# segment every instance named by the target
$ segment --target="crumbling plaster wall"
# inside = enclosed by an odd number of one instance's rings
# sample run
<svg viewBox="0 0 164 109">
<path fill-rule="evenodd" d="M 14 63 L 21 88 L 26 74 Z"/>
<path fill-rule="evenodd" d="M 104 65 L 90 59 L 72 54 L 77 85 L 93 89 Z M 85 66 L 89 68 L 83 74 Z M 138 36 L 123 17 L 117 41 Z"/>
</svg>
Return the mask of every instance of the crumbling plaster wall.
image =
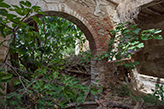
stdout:
<svg viewBox="0 0 164 109">
<path fill-rule="evenodd" d="M 144 42 L 145 46 L 142 50 L 133 55 L 132 58 L 133 59 L 136 61 L 140 62 L 140 64 L 136 66 L 136 72 L 133 73 L 139 73 L 139 78 L 136 83 L 141 85 L 137 86 L 144 92 L 149 93 L 151 92 L 151 89 L 155 89 L 155 84 L 163 84 L 164 86 L 164 79 L 163 81 L 164 75 L 164 39 L 160 40 L 152 40 L 154 39 L 147 41 Z M 142 29 L 150 29 L 154 28 L 157 29 L 161 29 L 162 31 L 161 35 L 164 36 L 164 26 L 163 28 L 164 22 L 164 18 L 163 20 L 159 20 L 161 19 L 161 16 L 157 17 L 157 16 L 155 17 L 153 19 L 153 17 L 149 19 L 148 17 L 147 19 L 140 21 L 139 19 L 137 22 L 138 26 Z"/>
<path fill-rule="evenodd" d="M 164 46 L 164 39 L 162 40 L 154 40 L 146 41 L 145 44 L 145 48 L 141 51 L 136 54 L 135 54 L 134 58 L 139 61 L 140 61 L 140 66 L 139 64 L 138 69 L 139 73 L 152 76 L 164 78 Z M 158 16 L 154 17 L 150 17 L 144 20 L 140 21 L 138 21 L 138 25 L 143 29 L 149 29 L 153 28 L 157 29 L 161 29 L 162 31 L 161 35 L 164 36 L 164 29 L 163 24 L 164 26 L 164 16 Z M 137 56 L 140 56 L 140 58 L 138 57 L 137 59 Z"/>
</svg>

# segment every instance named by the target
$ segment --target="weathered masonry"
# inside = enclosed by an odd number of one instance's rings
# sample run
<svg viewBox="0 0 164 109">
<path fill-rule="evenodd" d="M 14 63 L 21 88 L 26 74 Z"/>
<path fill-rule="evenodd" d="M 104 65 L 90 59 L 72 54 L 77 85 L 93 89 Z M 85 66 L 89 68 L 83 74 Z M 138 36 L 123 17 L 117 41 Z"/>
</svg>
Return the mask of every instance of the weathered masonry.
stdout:
<svg viewBox="0 0 164 109">
<path fill-rule="evenodd" d="M 108 47 L 108 43 L 111 37 L 109 31 L 113 29 L 117 23 L 121 22 L 130 21 L 138 24 L 142 29 L 159 28 L 163 30 L 164 28 L 163 23 L 164 25 L 164 0 L 30 0 L 31 4 L 40 6 L 47 16 L 56 16 L 64 18 L 76 24 L 81 30 L 85 35 L 89 41 L 90 48 L 93 55 L 95 55 L 103 51 L 107 51 Z M 163 40 L 161 41 L 152 41 L 146 43 L 146 48 L 139 53 L 141 54 L 135 54 L 134 59 L 138 60 L 143 64 L 137 68 L 138 72 L 147 75 L 164 77 L 164 72 L 163 74 L 164 68 L 162 65 L 164 64 L 163 58 L 164 60 L 164 50 L 160 50 L 164 48 Z M 105 75 L 113 73 L 113 67 L 111 66 L 109 67 L 106 63 L 102 61 L 98 62 L 92 59 L 91 64 L 91 75 L 93 81 L 96 78 L 100 79 L 100 82 L 103 81 Z M 0 48 L 0 59 L 4 59 L 6 52 L 6 48 Z M 20 0 L 3 0 L 7 3 L 17 5 Z M 140 60 L 142 56 L 144 59 Z M 1 37 L 0 40 L 4 40 Z M 149 65 L 149 67 L 144 65 Z M 155 48 L 161 49 L 159 50 Z M 164 33 L 161 34 L 164 35 Z"/>
</svg>

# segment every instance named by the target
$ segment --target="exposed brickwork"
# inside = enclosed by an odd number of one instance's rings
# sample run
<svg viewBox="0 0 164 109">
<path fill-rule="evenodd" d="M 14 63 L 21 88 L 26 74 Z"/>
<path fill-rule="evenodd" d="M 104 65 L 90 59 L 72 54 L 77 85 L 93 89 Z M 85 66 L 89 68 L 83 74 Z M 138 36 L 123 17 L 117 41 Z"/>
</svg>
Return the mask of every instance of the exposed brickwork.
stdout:
<svg viewBox="0 0 164 109">
<path fill-rule="evenodd" d="M 110 36 L 109 31 L 113 28 L 112 15 L 107 14 L 106 6 L 111 7 L 110 9 L 113 9 L 113 10 L 110 11 L 115 11 L 113 5 L 109 4 L 106 1 L 106 5 L 100 5 L 105 3 L 96 4 L 98 3 L 93 0 L 87 1 L 84 3 L 81 2 L 77 0 L 52 0 L 36 0 L 38 1 L 31 0 L 30 2 L 35 5 L 35 4 L 39 5 L 46 14 L 50 16 L 56 16 L 64 18 L 76 24 L 82 31 L 85 35 L 86 37 L 89 41 L 90 49 L 92 54 L 95 55 L 103 51 L 107 51 L 108 45 L 108 41 L 110 40 Z M 97 62 L 93 60 L 91 63 L 92 70 L 91 73 L 95 75 L 92 75 L 93 78 L 98 77 L 99 73 L 103 71 L 103 68 L 98 68 L 100 67 L 98 63 L 97 65 Z M 14 4 L 18 4 L 19 2 L 19 0 L 14 0 L 12 1 L 6 0 L 7 3 Z M 0 54 L 1 58 L 4 58 L 5 53 L 2 53 L 5 52 L 6 51 L 2 48 L 1 47 L 2 52 L 0 51 Z M 99 7 L 96 6 L 101 6 L 99 11 Z M 103 12 L 100 11 L 104 10 L 103 11 Z"/>
</svg>

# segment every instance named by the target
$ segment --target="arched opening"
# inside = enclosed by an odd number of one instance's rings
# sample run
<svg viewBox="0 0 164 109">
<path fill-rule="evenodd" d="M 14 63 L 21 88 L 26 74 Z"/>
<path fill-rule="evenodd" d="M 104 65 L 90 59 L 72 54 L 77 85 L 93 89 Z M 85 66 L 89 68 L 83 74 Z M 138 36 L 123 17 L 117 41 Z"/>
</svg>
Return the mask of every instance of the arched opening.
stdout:
<svg viewBox="0 0 164 109">
<path fill-rule="evenodd" d="M 17 94 L 7 100 L 14 101 L 18 98 L 22 105 L 26 104 L 20 100 L 26 96 L 29 101 L 26 105 L 32 103 L 31 108 L 46 107 L 48 102 L 50 107 L 54 107 L 58 105 L 63 108 L 65 106 L 69 103 L 77 102 L 81 102 L 82 99 L 86 99 L 84 95 L 88 92 L 89 88 L 82 85 L 77 85 L 78 80 L 74 78 L 64 74 L 60 73 L 60 69 L 64 67 L 62 58 L 57 58 L 63 56 L 59 54 L 55 54 L 51 55 L 53 51 L 48 43 L 46 47 L 48 36 L 46 28 L 43 28 L 44 37 L 39 37 L 39 31 L 35 23 L 31 22 L 27 19 L 27 22 L 23 22 L 25 18 L 24 17 L 21 21 L 19 26 L 17 26 L 17 23 L 13 22 L 14 32 L 12 36 L 14 35 L 14 37 L 11 37 L 11 41 L 7 56 L 11 55 L 10 63 L 7 62 L 6 58 L 3 64 L 3 68 L 5 64 L 8 67 L 6 72 L 10 73 L 9 78 L 13 79 L 10 83 L 14 86 L 14 85 L 20 89 L 13 91 Z M 56 16 L 64 18 L 76 24 L 82 31 L 85 35 L 89 41 L 90 48 L 93 55 L 96 54 L 97 48 L 95 41 L 94 34 L 96 38 L 94 30 L 87 20 L 85 20 L 82 16 L 80 20 L 80 18 L 76 16 L 76 17 L 68 13 L 51 11 L 46 11 L 46 16 Z M 27 1 L 25 2 L 19 2 L 29 7 L 30 3 Z M 19 104 L 15 104 L 11 105 L 14 107 Z M 16 78 L 11 78 L 13 74 Z M 43 39 L 44 43 L 39 40 Z M 18 94 L 22 96 L 14 96 Z M 37 104 L 33 103 L 37 100 Z M 19 21 L 22 18 L 18 18 Z M 10 101 L 9 104 L 13 104 Z M 37 17 L 42 17 L 41 15 Z M 21 5 L 20 6 L 24 8 L 25 8 Z M 37 44 L 32 43 L 36 42 Z M 48 33 L 52 35 L 54 34 Z M 43 46 L 37 46 L 42 45 Z M 16 17 L 18 16 L 13 16 Z"/>
<path fill-rule="evenodd" d="M 74 16 L 73 16 L 70 14 L 62 12 L 50 11 L 46 11 L 45 13 L 46 15 L 44 16 L 55 16 L 63 18 L 70 21 L 76 25 L 77 25 L 78 28 L 82 31 L 89 42 L 89 44 L 92 55 L 95 55 L 97 51 L 97 48 L 95 40 L 96 34 L 94 33 L 96 33 L 92 27 L 89 23 L 88 21 L 81 17 L 82 21 Z M 24 22 L 29 22 L 33 19 L 28 19 Z M 38 17 L 42 17 L 42 15 L 35 15 Z"/>
<path fill-rule="evenodd" d="M 14 56 L 16 56 L 18 51 L 18 53 L 24 52 L 23 55 L 17 55 L 19 56 L 17 60 L 21 61 L 19 62 L 18 62 L 20 66 L 18 66 L 18 69 L 14 72 L 19 72 L 18 70 L 24 70 L 28 71 L 25 73 L 31 73 L 24 76 L 27 80 L 27 81 L 30 80 L 30 77 L 36 76 L 36 78 L 33 80 L 36 81 L 32 84 L 28 84 L 30 85 L 27 87 L 35 88 L 31 90 L 33 94 L 36 94 L 37 92 L 42 93 L 41 90 L 34 86 L 38 85 L 38 82 L 43 82 L 39 85 L 48 84 L 53 86 L 51 87 L 56 87 L 55 89 L 52 89 L 56 92 L 60 88 L 56 88 L 63 85 L 64 84 L 59 84 L 57 83 L 61 81 L 60 80 L 63 82 L 68 82 L 67 85 L 69 84 L 75 85 L 74 82 L 76 83 L 75 79 L 66 75 L 63 74 L 58 70 L 62 69 L 63 63 L 65 63 L 61 60 L 57 60 L 58 56 L 54 56 L 59 54 L 53 54 L 52 58 L 49 57 L 51 57 L 51 53 L 48 51 L 52 51 L 50 46 L 44 46 L 45 45 L 47 40 L 43 40 L 44 42 L 38 41 L 42 38 L 49 38 L 49 37 L 45 35 L 49 34 L 45 31 L 48 31 L 48 28 L 43 28 L 43 37 L 40 37 L 36 35 L 38 34 L 32 35 L 31 36 L 33 37 L 28 37 L 29 33 L 28 33 L 27 37 L 23 37 L 22 38 L 22 39 L 26 41 L 21 41 L 21 34 L 25 34 L 27 34 L 21 31 L 23 30 L 18 30 L 19 34 L 20 34 L 18 37 L 16 36 L 17 39 L 19 44 L 15 46 L 16 45 L 12 44 L 17 48 L 21 47 L 20 48 L 22 49 L 20 49 L 14 53 Z M 59 94 L 55 93 L 56 94 L 52 95 L 60 99 L 58 101 L 59 103 L 61 101 L 65 103 L 60 106 L 64 105 L 74 99 L 70 97 L 68 97 L 69 94 L 66 94 L 67 96 L 63 95 L 61 96 L 65 96 L 66 99 L 64 100 L 61 98 L 60 98 Z M 31 21 L 30 22 L 26 22 L 31 26 L 34 26 L 34 28 L 30 28 L 35 30 L 32 30 L 38 32 L 40 31 L 36 25 L 35 22 Z M 59 92 L 63 94 L 69 92 L 70 88 L 69 87 L 71 86 L 63 86 L 64 90 L 66 90 L 66 92 L 61 91 Z M 24 82 L 25 81 L 21 82 L 21 78 L 20 80 L 19 78 L 17 86 L 19 84 Z M 86 37 L 93 42 L 92 39 L 94 37 Z M 90 45 L 94 51 L 95 46 L 91 44 Z M 52 61 L 52 63 L 50 63 L 51 66 L 48 65 L 48 61 Z M 59 76 L 59 79 L 54 79 L 55 76 Z M 43 46 L 34 48 L 36 47 L 35 46 L 41 45 L 42 44 Z M 45 93 L 47 96 L 51 96 L 48 94 L 43 92 L 43 96 Z M 32 44 L 34 41 L 38 43 L 39 44 Z M 85 92 L 83 92 L 79 91 L 84 95 Z M 12 65 L 15 67 L 13 68 L 17 68 L 17 66 Z M 84 29 L 84 31 L 90 31 L 86 29 L 87 30 Z M 38 51 L 38 53 L 33 53 L 36 51 Z M 77 20 L 77 24 L 81 24 L 78 22 Z M 37 57 L 39 60 L 41 61 L 37 61 Z M 26 68 L 20 68 L 24 66 Z M 53 79 L 50 77 L 54 76 L 53 78 Z M 65 81 L 68 79 L 70 81 Z M 45 58 L 45 61 L 42 59 Z M 62 81 L 62 78 L 63 79 L 65 80 Z M 82 88 L 80 85 L 80 89 Z M 73 96 L 75 95 L 71 95 L 69 96 Z M 49 33 L 52 35 L 54 34 Z M 65 89 L 68 88 L 69 90 Z M 79 95 L 74 94 L 77 96 Z M 62 30 L 62 28 L 59 29 Z M 29 38 L 31 38 L 31 39 L 27 39 Z M 15 78 L 18 79 L 18 78 L 19 77 Z M 40 25 L 43 26 L 45 25 Z M 36 56 L 39 55 L 38 57 Z M 51 59 L 53 60 L 48 60 Z M 41 66 L 44 65 L 46 66 Z M 37 76 L 36 75 L 40 74 Z M 71 83 L 69 82 L 72 81 Z"/>
<path fill-rule="evenodd" d="M 94 56 L 98 53 L 99 53 L 98 49 L 99 51 L 98 45 L 99 47 L 98 43 L 99 44 L 97 32 L 95 31 L 86 19 L 78 14 L 76 14 L 76 11 L 72 12 L 67 11 L 69 12 L 55 11 L 45 11 L 47 17 L 48 16 L 55 16 L 63 18 L 68 20 L 72 22 L 77 25 L 77 26 L 84 34 L 89 42 L 90 51 L 92 55 L 93 56 Z M 93 59 L 91 61 L 91 81 L 93 84 L 97 84 L 96 80 L 97 81 L 96 77 L 98 77 L 99 73 L 97 66 L 97 62 L 96 62 L 93 57 Z M 28 19 L 24 22 L 28 22 L 32 19 Z M 38 17 L 43 17 L 40 15 L 34 15 Z M 97 42 L 95 41 L 96 39 L 97 41 Z M 67 8 L 69 8 L 68 6 Z"/>
</svg>

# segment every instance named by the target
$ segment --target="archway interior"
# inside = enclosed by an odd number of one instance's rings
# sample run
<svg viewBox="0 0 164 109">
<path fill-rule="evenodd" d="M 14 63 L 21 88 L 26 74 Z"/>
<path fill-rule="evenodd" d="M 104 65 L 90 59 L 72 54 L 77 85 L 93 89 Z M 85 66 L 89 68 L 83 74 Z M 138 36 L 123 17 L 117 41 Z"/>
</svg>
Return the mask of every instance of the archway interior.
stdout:
<svg viewBox="0 0 164 109">
<path fill-rule="evenodd" d="M 96 53 L 96 45 L 95 41 L 91 32 L 88 28 L 82 21 L 75 17 L 67 13 L 61 12 L 51 11 L 47 11 L 49 12 L 45 12 L 47 16 L 55 16 L 60 17 L 66 19 L 70 21 L 76 25 L 77 25 L 77 26 L 84 34 L 86 38 L 89 42 L 89 45 L 92 55 L 95 55 Z"/>
<path fill-rule="evenodd" d="M 70 57 L 72 55 L 79 55 L 79 53 L 86 51 L 90 51 L 88 40 L 86 38 L 84 34 L 76 25 L 69 21 L 63 18 L 58 17 L 54 16 L 46 16 L 39 19 L 43 22 L 40 24 L 38 24 L 39 30 L 39 34 L 43 35 L 42 36 L 42 38 L 48 37 L 47 40 L 51 40 L 50 43 L 52 43 L 52 46 L 56 46 L 56 48 L 57 48 L 61 47 L 62 51 L 61 51 L 64 56 Z"/>
<path fill-rule="evenodd" d="M 74 55 L 79 55 L 79 53 L 81 53 L 85 54 L 85 57 L 89 57 L 89 61 L 90 60 L 92 55 L 90 53 L 89 42 L 86 38 L 83 32 L 74 24 L 70 21 L 67 20 L 63 18 L 51 16 L 43 16 L 38 19 L 37 24 L 34 20 L 28 21 L 28 25 L 33 27 L 33 31 L 38 32 L 38 35 L 28 38 L 30 37 L 25 38 L 20 35 L 24 33 L 23 32 L 22 29 L 18 30 L 18 34 L 17 39 L 14 43 L 15 47 L 16 45 L 19 50 L 18 51 L 17 57 L 21 58 L 23 59 L 19 59 L 21 64 L 23 64 L 26 68 L 30 68 L 30 70 L 34 71 L 36 70 L 38 65 L 33 65 L 33 63 L 36 64 L 44 64 L 42 63 L 48 64 L 48 62 L 47 62 L 48 60 L 52 60 L 56 58 L 63 58 L 70 57 Z M 50 59 L 46 59 L 47 61 L 44 62 L 43 61 L 44 58 L 48 58 Z M 11 60 L 15 57 L 11 55 Z M 75 22 L 80 25 L 79 21 Z M 30 59 L 30 62 L 26 61 Z M 29 67 L 31 66 L 35 67 L 34 68 Z"/>
<path fill-rule="evenodd" d="M 81 40 L 82 37 L 82 43 L 85 38 L 80 36 L 84 34 L 78 29 L 76 25 L 62 18 L 56 17 L 52 17 L 44 16 L 46 17 L 41 17 L 37 23 L 35 21 L 31 21 L 27 24 L 31 31 L 32 31 L 37 34 L 33 34 L 27 33 L 24 29 L 20 29 L 17 31 L 15 39 L 12 40 L 10 45 L 11 49 L 10 56 L 11 63 L 13 67 L 19 69 L 21 75 L 29 81 L 34 77 L 36 76 L 37 77 L 33 80 L 47 82 L 51 81 L 55 87 L 56 83 L 53 83 L 56 81 L 60 83 L 66 80 L 60 81 L 60 79 L 66 79 L 70 76 L 72 76 L 70 73 L 76 74 L 78 76 L 80 72 L 80 74 L 82 78 L 87 77 L 87 83 L 89 82 L 90 84 L 90 75 L 91 77 L 90 71 L 90 62 L 91 58 L 90 56 L 90 60 L 86 60 L 84 57 L 82 61 L 77 58 L 79 57 L 74 57 L 70 60 L 70 58 L 64 57 L 63 53 L 65 53 L 69 52 L 73 54 L 71 50 L 71 52 L 66 49 L 66 47 L 71 48 L 68 50 L 76 48 L 75 47 L 76 41 L 75 37 Z M 84 54 L 84 56 L 88 59 L 88 56 L 92 55 Z M 84 48 L 81 49 L 85 50 L 84 49 L 88 50 L 90 49 Z M 73 80 L 75 79 L 71 80 L 69 81 L 75 81 Z M 74 61 L 73 63 L 69 62 Z M 85 66 L 87 64 L 89 64 L 89 65 Z M 7 92 L 10 93 L 10 91 Z M 62 84 L 57 84 L 60 85 Z M 36 91 L 38 90 L 37 88 Z"/>
</svg>

